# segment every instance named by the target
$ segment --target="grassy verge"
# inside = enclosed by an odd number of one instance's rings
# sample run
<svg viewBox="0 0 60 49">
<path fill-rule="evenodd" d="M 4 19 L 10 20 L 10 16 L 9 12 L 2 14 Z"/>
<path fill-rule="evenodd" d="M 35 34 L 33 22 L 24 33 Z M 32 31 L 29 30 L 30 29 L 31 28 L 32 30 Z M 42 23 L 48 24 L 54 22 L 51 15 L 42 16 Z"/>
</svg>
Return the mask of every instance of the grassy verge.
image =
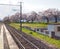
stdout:
<svg viewBox="0 0 60 49">
<path fill-rule="evenodd" d="M 22 26 L 28 26 L 32 28 L 37 28 L 35 27 L 40 28 L 47 27 L 47 24 L 43 24 L 41 23 L 42 24 L 38 23 L 23 23 Z M 15 25 L 19 26 L 21 24 L 17 23 L 11 23 L 11 25 Z"/>
<path fill-rule="evenodd" d="M 25 32 L 25 33 L 30 35 L 36 38 L 40 39 L 44 41 L 57 47 L 60 48 L 60 40 L 53 39 L 47 36 L 34 32 L 24 28 L 22 28 L 22 31 Z M 17 29 L 19 29 L 19 24 L 15 23 L 13 23 L 9 24 Z M 43 25 L 41 24 L 39 25 L 43 26 L 44 24 Z M 39 24 L 34 24 L 37 25 Z M 32 24 L 31 23 L 31 25 L 32 25 Z"/>
</svg>

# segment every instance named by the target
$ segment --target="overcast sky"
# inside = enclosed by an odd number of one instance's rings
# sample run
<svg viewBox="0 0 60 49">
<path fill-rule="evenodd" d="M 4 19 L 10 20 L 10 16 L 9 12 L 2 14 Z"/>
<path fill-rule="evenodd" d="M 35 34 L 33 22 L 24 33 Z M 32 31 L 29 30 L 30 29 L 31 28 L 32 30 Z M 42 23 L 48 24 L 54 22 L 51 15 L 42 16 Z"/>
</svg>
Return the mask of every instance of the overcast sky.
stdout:
<svg viewBox="0 0 60 49">
<path fill-rule="evenodd" d="M 0 4 L 12 4 L 16 5 L 17 4 L 18 5 L 20 1 L 24 2 L 23 3 L 23 13 L 31 12 L 32 11 L 36 11 L 37 12 L 45 10 L 51 8 L 55 8 L 60 10 L 60 0 L 5 0 L 0 0 Z M 18 11 L 19 9 L 20 8 L 15 6 L 11 6 L 3 5 L 5 6 L 1 5 L 0 6 L 0 17 L 1 19 L 5 17 L 6 16 L 11 15 L 17 12 L 20 12 Z M 17 11 L 13 11 L 13 9 L 18 9 Z"/>
</svg>

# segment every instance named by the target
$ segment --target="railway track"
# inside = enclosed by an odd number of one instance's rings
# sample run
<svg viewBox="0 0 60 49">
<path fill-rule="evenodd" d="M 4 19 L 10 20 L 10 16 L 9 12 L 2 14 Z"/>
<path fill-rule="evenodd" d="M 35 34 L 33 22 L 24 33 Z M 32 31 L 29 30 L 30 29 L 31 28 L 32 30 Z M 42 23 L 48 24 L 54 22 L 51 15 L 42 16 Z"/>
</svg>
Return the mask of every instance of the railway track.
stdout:
<svg viewBox="0 0 60 49">
<path fill-rule="evenodd" d="M 24 38 L 26 38 L 29 42 L 30 43 L 36 47 L 36 49 L 57 49 L 59 48 L 49 46 L 49 45 L 45 43 L 40 40 L 36 39 L 31 36 L 24 33 L 25 32 L 20 32 L 20 31 L 15 29 L 15 28 L 8 25 L 6 25 L 8 29 L 10 27 L 12 30 L 16 30 L 13 32 L 17 32 L 16 33 Z M 22 45 L 24 46 L 23 43 Z"/>
<path fill-rule="evenodd" d="M 6 26 L 7 28 L 15 41 L 19 48 L 20 49 L 41 49 L 38 47 L 26 38 L 21 34 L 19 33 L 11 27 L 7 25 Z"/>
<path fill-rule="evenodd" d="M 45 43 L 42 41 L 38 39 L 31 37 L 33 36 L 28 35 L 23 32 L 21 32 L 18 30 L 17 30 L 13 27 L 11 28 L 14 30 L 16 30 L 16 32 L 20 33 L 21 35 L 22 33 L 22 37 L 23 36 L 28 39 L 28 40 L 34 44 L 40 49 L 58 49 L 58 48 L 48 45 L 50 44 Z"/>
</svg>

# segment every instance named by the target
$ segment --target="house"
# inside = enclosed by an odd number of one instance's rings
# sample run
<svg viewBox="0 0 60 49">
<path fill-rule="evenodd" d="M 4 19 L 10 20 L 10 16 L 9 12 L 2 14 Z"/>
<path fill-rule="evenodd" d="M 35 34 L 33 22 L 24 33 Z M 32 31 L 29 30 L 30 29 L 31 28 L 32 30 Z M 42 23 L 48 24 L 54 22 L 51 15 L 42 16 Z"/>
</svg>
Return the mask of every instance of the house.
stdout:
<svg viewBox="0 0 60 49">
<path fill-rule="evenodd" d="M 60 24 L 48 24 L 47 28 L 35 28 L 34 31 L 35 31 L 42 34 L 47 35 L 50 37 L 58 39 L 60 39 Z"/>
<path fill-rule="evenodd" d="M 60 38 L 60 24 L 49 24 L 48 26 L 48 30 L 51 35 L 52 38 Z"/>
</svg>

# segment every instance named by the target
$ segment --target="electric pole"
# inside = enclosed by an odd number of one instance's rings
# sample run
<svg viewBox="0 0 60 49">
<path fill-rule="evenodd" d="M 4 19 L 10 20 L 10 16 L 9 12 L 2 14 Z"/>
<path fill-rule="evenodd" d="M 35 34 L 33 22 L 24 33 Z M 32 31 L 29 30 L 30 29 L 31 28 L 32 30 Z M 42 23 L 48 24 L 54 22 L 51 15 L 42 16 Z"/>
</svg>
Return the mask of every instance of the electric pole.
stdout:
<svg viewBox="0 0 60 49">
<path fill-rule="evenodd" d="M 20 2 L 20 30 L 22 33 L 22 2 Z"/>
<path fill-rule="evenodd" d="M 16 5 L 10 4 L 0 4 L 1 5 L 13 6 L 20 6 L 20 30 L 22 33 L 22 2 L 20 2 L 20 5 Z"/>
</svg>

